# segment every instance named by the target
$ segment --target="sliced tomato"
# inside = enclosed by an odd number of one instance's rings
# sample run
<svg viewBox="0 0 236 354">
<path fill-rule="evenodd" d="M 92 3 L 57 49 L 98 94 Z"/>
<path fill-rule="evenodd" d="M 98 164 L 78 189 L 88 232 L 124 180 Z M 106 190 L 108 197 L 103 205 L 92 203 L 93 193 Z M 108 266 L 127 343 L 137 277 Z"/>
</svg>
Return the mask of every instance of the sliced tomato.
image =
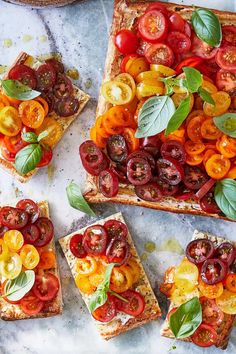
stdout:
<svg viewBox="0 0 236 354">
<path fill-rule="evenodd" d="M 203 323 L 214 326 L 218 326 L 223 322 L 224 318 L 224 314 L 222 310 L 217 306 L 214 299 L 209 299 L 205 297 L 201 297 L 200 300 L 200 301 L 202 308 L 202 317 Z"/>
<path fill-rule="evenodd" d="M 134 152 L 128 155 L 126 162 L 128 163 L 130 159 L 135 158 L 140 158 L 146 160 L 149 164 L 151 168 L 152 171 L 154 171 L 155 167 L 155 160 L 151 154 L 147 152 L 142 150 L 137 150 L 139 151 L 134 151 Z"/>
<path fill-rule="evenodd" d="M 232 292 L 235 293 L 236 293 L 236 274 L 228 274 L 225 280 L 225 286 L 227 290 Z"/>
<path fill-rule="evenodd" d="M 0 220 L 1 224 L 9 228 L 10 229 L 17 230 L 21 229 L 27 225 L 29 218 L 28 214 L 24 211 L 18 208 L 16 208 L 5 206 L 7 207 L 2 207 L 0 210 Z"/>
<path fill-rule="evenodd" d="M 227 273 L 228 266 L 223 262 L 219 259 L 215 258 L 210 258 L 212 259 L 206 259 L 201 268 L 201 277 L 203 281 L 204 282 L 209 285 L 217 284 L 218 283 L 222 281 L 225 277 Z"/>
<path fill-rule="evenodd" d="M 49 301 L 55 298 L 58 292 L 60 287 L 58 278 L 53 274 L 49 272 L 46 273 L 42 275 L 36 275 L 35 283 L 32 289 L 32 290 L 34 294 L 39 300 L 44 301 Z"/>
<path fill-rule="evenodd" d="M 170 14 L 169 18 L 170 26 L 170 30 L 173 31 L 178 31 L 182 32 L 184 31 L 185 21 L 180 14 L 174 12 Z"/>
<path fill-rule="evenodd" d="M 27 224 L 21 231 L 23 235 L 25 243 L 34 245 L 37 240 L 38 240 L 40 236 L 40 232 L 38 227 L 36 225 L 32 224 Z"/>
<path fill-rule="evenodd" d="M 116 174 L 115 175 L 111 169 L 107 169 L 102 171 L 101 171 L 99 175 L 99 189 L 102 194 L 106 197 L 109 198 L 113 197 L 117 195 L 119 190 L 119 180 Z"/>
<path fill-rule="evenodd" d="M 192 40 L 192 52 L 199 57 L 203 58 L 204 59 L 210 59 L 214 58 L 218 50 L 218 48 L 212 47 L 208 44 L 200 39 L 194 34 Z"/>
<path fill-rule="evenodd" d="M 38 228 L 40 232 L 40 236 L 38 240 L 34 243 L 34 246 L 38 247 L 42 247 L 46 245 L 52 240 L 54 233 L 54 228 L 52 223 L 48 218 L 44 217 L 41 217 L 36 220 L 35 224 Z"/>
<path fill-rule="evenodd" d="M 235 71 L 236 69 L 236 47 L 234 46 L 228 46 L 219 49 L 216 56 L 216 61 L 217 63 L 220 67 L 221 68 L 225 70 Z"/>
<path fill-rule="evenodd" d="M 130 159 L 129 160 L 127 164 L 127 176 L 129 181 L 134 185 L 143 185 L 147 183 L 150 180 L 151 176 L 151 169 L 150 165 L 147 160 L 140 158 L 136 157 L 135 159 L 135 157 Z"/>
<path fill-rule="evenodd" d="M 96 309 L 92 314 L 92 315 L 95 319 L 96 320 L 100 322 L 109 322 L 115 317 L 117 312 L 116 309 L 114 298 L 110 296 L 104 305 L 101 306 Z"/>
<path fill-rule="evenodd" d="M 81 234 L 76 234 L 72 236 L 70 240 L 70 246 L 69 244 L 70 250 L 74 256 L 78 258 L 82 258 L 86 257 L 87 253 L 84 248 L 83 243 L 83 235 Z"/>
<path fill-rule="evenodd" d="M 108 236 L 106 231 L 104 227 L 100 225 L 94 225 L 89 227 L 85 230 L 85 231 L 82 243 L 83 246 L 88 255 L 92 255 L 96 256 L 97 255 L 101 255 L 105 254 L 106 246 L 107 246 Z"/>
<path fill-rule="evenodd" d="M 33 223 L 37 220 L 40 214 L 39 206 L 32 200 L 30 199 L 21 199 L 16 205 L 17 208 L 24 210 L 29 214 L 30 218 L 29 222 Z"/>
<path fill-rule="evenodd" d="M 64 73 L 64 66 L 62 62 L 54 58 L 50 58 L 50 59 L 45 60 L 46 63 L 51 65 L 54 69 L 57 75 L 59 73 Z"/>
<path fill-rule="evenodd" d="M 48 165 L 51 161 L 53 157 L 53 152 L 51 148 L 47 146 L 48 147 L 42 147 L 42 157 L 40 161 L 37 166 L 38 167 L 44 167 Z"/>
<path fill-rule="evenodd" d="M 42 310 L 44 306 L 44 302 L 42 301 L 37 297 L 36 297 L 32 291 L 31 291 L 23 297 L 20 301 L 20 307 L 22 311 L 26 314 L 30 316 L 35 315 L 42 311 Z"/>
<path fill-rule="evenodd" d="M 128 153 L 128 149 L 125 138 L 121 135 L 116 134 L 118 135 L 113 135 L 108 139 L 107 144 L 107 151 L 108 155 L 112 161 L 121 163 L 125 161 L 127 157 Z"/>
<path fill-rule="evenodd" d="M 145 53 L 145 56 L 147 60 L 150 64 L 159 64 L 171 67 L 174 61 L 174 55 L 172 50 L 168 45 L 160 43 L 159 43 L 151 45 L 149 48 L 148 47 Z"/>
<path fill-rule="evenodd" d="M 144 298 L 139 292 L 132 290 L 128 290 L 119 294 L 125 299 L 129 301 L 128 302 L 122 301 L 123 300 L 117 298 L 115 301 L 117 310 L 123 312 L 132 316 L 136 317 L 142 314 L 145 308 L 145 302 Z"/>
<path fill-rule="evenodd" d="M 179 74 L 182 72 L 182 68 L 185 67 L 191 67 L 195 68 L 199 66 L 203 61 L 203 59 L 197 56 L 190 56 L 179 63 L 176 67 L 176 73 Z"/>
<path fill-rule="evenodd" d="M 144 138 L 145 139 L 140 139 L 140 141 L 141 149 L 147 152 L 153 156 L 153 157 L 157 157 L 158 153 L 159 155 L 161 144 L 161 142 L 159 134 L 153 136 Z"/>
<path fill-rule="evenodd" d="M 115 236 L 110 242 L 106 250 L 106 255 L 109 263 L 118 263 L 121 265 L 127 263 L 128 260 L 130 255 L 130 249 L 129 245 L 125 236 Z"/>
<path fill-rule="evenodd" d="M 164 194 L 161 188 L 157 183 L 153 182 L 149 182 L 148 184 L 135 186 L 135 192 L 138 197 L 143 200 L 151 202 L 156 202 L 160 200 Z"/>
<path fill-rule="evenodd" d="M 228 158 L 223 156 L 223 155 L 218 154 L 214 154 L 208 159 L 205 166 L 207 174 L 214 179 L 221 179 L 227 174 L 230 169 L 231 164 L 229 159 Z"/>
<path fill-rule="evenodd" d="M 10 162 L 14 162 L 15 160 L 15 158 L 16 154 L 9 151 L 6 146 L 5 142 L 2 140 L 0 145 L 1 147 L 1 154 L 4 159 Z"/>
<path fill-rule="evenodd" d="M 169 157 L 174 159 L 180 163 L 180 164 L 184 164 L 186 160 L 186 154 L 184 150 L 183 145 L 177 141 L 173 140 L 169 140 L 161 145 L 161 156 L 168 159 Z"/>
<path fill-rule="evenodd" d="M 236 90 L 236 71 L 232 71 L 220 69 L 217 73 L 216 78 L 216 84 L 219 90 L 222 90 L 230 93 L 231 94 L 235 94 Z"/>
<path fill-rule="evenodd" d="M 177 161 L 172 158 L 168 158 L 163 159 L 163 158 L 157 160 L 157 167 L 158 175 L 161 180 L 170 184 L 171 185 L 176 185 L 181 182 L 184 176 L 184 173 L 183 168 Z"/>
<path fill-rule="evenodd" d="M 226 263 L 229 267 L 235 260 L 236 256 L 236 249 L 232 243 L 228 242 L 222 242 L 218 247 L 215 252 L 215 257 Z"/>
<path fill-rule="evenodd" d="M 225 46 L 236 46 L 236 26 L 232 25 L 226 25 L 222 26 L 222 34 L 223 36 L 222 41 L 222 45 Z"/>
<path fill-rule="evenodd" d="M 221 296 L 224 290 L 223 283 L 221 282 L 218 283 L 213 285 L 209 285 L 205 283 L 199 277 L 198 283 L 198 287 L 201 295 L 209 299 L 215 299 Z"/>
<path fill-rule="evenodd" d="M 39 67 L 36 71 L 37 82 L 37 86 L 38 90 L 42 91 L 46 91 L 52 88 L 54 85 L 56 81 L 56 72 L 53 66 L 47 63 L 40 65 Z"/>
<path fill-rule="evenodd" d="M 197 190 L 201 188 L 207 181 L 209 178 L 206 173 L 196 166 L 185 166 L 184 173 L 184 177 L 183 181 L 186 187 L 192 190 Z"/>
<path fill-rule="evenodd" d="M 8 76 L 9 79 L 20 81 L 23 84 L 32 88 L 33 89 L 35 89 L 37 85 L 37 81 L 35 71 L 31 68 L 29 66 L 22 64 L 18 64 L 20 65 L 16 65 L 9 71 Z"/>
<path fill-rule="evenodd" d="M 152 9 L 154 10 L 147 11 L 144 15 L 140 17 L 138 25 L 139 32 L 142 38 L 146 41 L 152 43 L 156 43 L 162 41 L 166 38 L 168 30 L 168 21 L 166 17 L 161 11 L 156 10 Z"/>
<path fill-rule="evenodd" d="M 128 230 L 126 225 L 122 222 L 114 219 L 105 222 L 104 227 L 106 230 L 110 240 L 117 236 L 126 237 L 127 237 L 128 233 Z"/>
<path fill-rule="evenodd" d="M 10 153 L 15 154 L 20 150 L 25 147 L 28 143 L 23 140 L 22 137 L 22 133 L 19 133 L 15 136 L 10 136 L 12 137 L 6 136 L 4 136 L 4 143 L 6 147 L 9 152 Z"/>
<path fill-rule="evenodd" d="M 209 191 L 209 192 L 205 194 L 205 195 L 200 201 L 200 205 L 201 209 L 207 213 L 214 214 L 219 214 L 221 211 L 215 201 L 214 194 L 214 192 L 213 191 Z"/>
<path fill-rule="evenodd" d="M 80 145 L 79 150 L 80 156 L 84 169 L 89 173 L 93 175 L 99 175 L 100 171 L 100 167 L 104 159 L 103 153 L 102 152 L 96 145 L 92 140 L 87 140 Z"/>
<path fill-rule="evenodd" d="M 78 110 L 80 105 L 79 101 L 76 97 L 72 96 L 70 96 L 59 99 L 55 106 L 55 111 L 59 116 L 64 117 L 68 117 L 74 115 Z"/>
<path fill-rule="evenodd" d="M 139 41 L 138 43 L 138 38 L 131 30 L 125 29 L 123 29 L 116 33 L 115 40 L 115 45 L 119 52 L 126 55 L 129 54 L 135 53 L 138 47 Z"/>
<path fill-rule="evenodd" d="M 56 98 L 60 99 L 71 96 L 73 92 L 73 86 L 71 81 L 66 75 L 62 74 L 59 73 L 57 77 L 56 82 L 53 88 L 54 96 L 55 94 Z"/>
<path fill-rule="evenodd" d="M 210 240 L 204 239 L 198 239 L 191 241 L 188 245 L 186 249 L 186 255 L 190 262 L 191 262 L 198 265 L 198 264 L 202 264 L 206 259 L 211 258 L 214 252 L 214 244 Z"/>
<path fill-rule="evenodd" d="M 121 62 L 120 68 L 122 73 L 126 73 L 126 65 L 128 62 L 128 61 L 135 59 L 139 57 L 139 55 L 135 53 L 136 54 L 131 54 L 124 56 L 124 57 Z"/>
<path fill-rule="evenodd" d="M 166 40 L 167 44 L 171 47 L 174 52 L 179 53 L 183 53 L 188 52 L 191 46 L 191 41 L 189 37 L 185 34 L 181 32 L 175 31 L 171 31 L 173 32 L 169 32 L 169 33 Z"/>
<path fill-rule="evenodd" d="M 212 326 L 205 324 L 201 324 L 194 333 L 191 337 L 191 339 L 194 343 L 195 344 L 201 347 L 209 347 L 215 344 L 218 338 L 217 332 L 215 330 Z"/>
</svg>

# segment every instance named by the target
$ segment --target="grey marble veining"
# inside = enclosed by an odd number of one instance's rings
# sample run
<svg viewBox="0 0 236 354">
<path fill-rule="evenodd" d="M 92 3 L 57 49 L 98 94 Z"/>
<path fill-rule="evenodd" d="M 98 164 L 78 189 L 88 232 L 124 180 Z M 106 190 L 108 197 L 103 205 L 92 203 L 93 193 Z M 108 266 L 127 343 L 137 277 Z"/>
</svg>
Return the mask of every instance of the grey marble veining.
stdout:
<svg viewBox="0 0 236 354">
<path fill-rule="evenodd" d="M 91 95 L 91 99 L 84 111 L 68 131 L 55 151 L 55 157 L 52 167 L 42 170 L 26 185 L 20 184 L 4 172 L 0 172 L 0 203 L 14 203 L 17 198 L 28 197 L 37 200 L 45 199 L 49 200 L 57 238 L 88 224 L 96 220 L 70 208 L 66 198 L 65 189 L 69 181 L 73 179 L 83 185 L 84 175 L 78 155 L 78 146 L 86 136 L 94 118 L 98 93 L 102 78 L 107 46 L 107 40 L 113 9 L 113 0 L 91 0 L 79 2 L 64 8 L 35 10 L 5 3 L 0 1 L 0 64 L 10 65 L 21 50 L 37 55 L 53 52 L 60 52 L 67 66 L 78 68 L 80 75 L 78 82 L 79 86 Z M 0 322 L 0 354 L 88 354 L 119 353 L 134 354 L 166 354 L 171 345 L 171 341 L 160 337 L 159 331 L 163 320 L 159 320 L 132 331 L 108 342 L 103 341 L 97 334 L 86 308 L 74 284 L 67 265 L 58 246 L 58 252 L 62 281 L 64 304 L 64 314 L 55 318 L 14 322 Z M 167 304 L 158 291 L 158 285 L 166 268 L 179 260 L 181 256 L 177 253 L 170 252 L 163 244 L 169 239 L 176 242 L 184 249 L 195 228 L 224 236 L 235 240 L 236 225 L 233 223 L 200 217 L 173 214 L 134 207 L 107 204 L 94 207 L 98 218 L 104 217 L 118 211 L 122 211 L 130 229 L 140 255 L 145 252 L 144 247 L 146 243 L 151 241 L 156 244 L 156 251 L 147 255 L 148 259 L 143 262 L 164 312 Z M 219 350 L 212 348 L 205 350 L 186 343 L 177 342 L 177 349 L 172 353 L 181 354 L 187 352 L 194 354 L 218 354 Z M 236 11 L 236 4 L 234 0 L 208 0 L 195 0 L 196 5 L 205 5 L 220 9 Z M 234 328 L 226 354 L 236 354 L 236 332 Z M 6 48 L 6 39 L 12 40 L 12 46 Z M 192 0 L 181 2 L 191 4 Z"/>
</svg>

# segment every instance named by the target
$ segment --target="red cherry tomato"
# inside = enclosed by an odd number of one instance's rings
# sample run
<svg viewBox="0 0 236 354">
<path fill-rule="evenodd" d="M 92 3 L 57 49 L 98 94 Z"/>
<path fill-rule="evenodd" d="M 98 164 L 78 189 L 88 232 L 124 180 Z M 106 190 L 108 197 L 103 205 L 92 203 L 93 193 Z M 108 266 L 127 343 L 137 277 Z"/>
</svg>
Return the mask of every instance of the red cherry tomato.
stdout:
<svg viewBox="0 0 236 354">
<path fill-rule="evenodd" d="M 210 178 L 198 191 L 196 194 L 196 199 L 197 197 L 200 201 L 206 194 L 207 193 L 208 193 L 214 185 L 215 184 L 215 180 L 212 178 Z"/>
<path fill-rule="evenodd" d="M 133 157 L 134 158 L 130 158 L 127 164 L 127 175 L 128 179 L 132 184 L 136 186 L 139 185 L 143 185 L 147 183 L 151 179 L 152 175 L 151 171 L 151 167 L 148 161 L 143 158 Z"/>
<path fill-rule="evenodd" d="M 4 136 L 4 142 L 7 149 L 10 153 L 15 154 L 20 150 L 25 147 L 28 143 L 23 140 L 22 137 L 21 133 L 20 133 L 15 136 L 10 136 L 12 137 L 6 136 Z"/>
<path fill-rule="evenodd" d="M 44 217 L 41 217 L 36 220 L 35 224 L 38 228 L 40 232 L 40 236 L 39 239 L 33 244 L 37 247 L 42 247 L 46 245 L 52 240 L 54 233 L 54 228 L 52 223 L 48 218 Z"/>
<path fill-rule="evenodd" d="M 232 25 L 224 25 L 226 26 L 222 26 L 222 37 L 223 35 L 222 41 L 222 45 L 227 45 L 227 46 L 231 45 L 232 46 L 236 46 L 236 26 Z"/>
<path fill-rule="evenodd" d="M 54 58 L 50 58 L 50 59 L 45 60 L 45 62 L 53 67 L 57 75 L 59 73 L 64 73 L 64 66 L 62 62 Z"/>
<path fill-rule="evenodd" d="M 39 229 L 36 225 L 32 224 L 28 224 L 21 230 L 21 234 L 22 233 L 24 238 L 24 242 L 27 244 L 30 244 L 35 245 L 35 242 L 39 239 L 40 235 L 40 233 Z"/>
<path fill-rule="evenodd" d="M 58 292 L 60 287 L 58 279 L 55 275 L 49 272 L 46 273 L 42 275 L 36 275 L 35 283 L 32 289 L 32 290 L 34 294 L 39 300 L 44 301 L 49 301 L 55 298 Z"/>
<path fill-rule="evenodd" d="M 119 180 L 116 174 L 115 175 L 111 169 L 105 169 L 107 170 L 103 170 L 99 175 L 99 189 L 102 194 L 106 197 L 109 198 L 113 197 L 117 195 L 119 190 Z"/>
<path fill-rule="evenodd" d="M 128 231 L 127 227 L 124 223 L 117 220 L 109 220 L 105 222 L 104 227 L 107 232 L 109 239 L 113 239 L 115 237 L 127 237 L 128 233 Z"/>
<path fill-rule="evenodd" d="M 95 319 L 96 320 L 100 322 L 109 322 L 115 317 L 117 312 L 116 309 L 115 302 L 113 298 L 114 297 L 109 296 L 108 299 L 105 304 L 97 308 L 92 314 L 92 315 Z"/>
<path fill-rule="evenodd" d="M 223 243 L 219 245 L 215 252 L 214 258 L 215 257 L 226 263 L 229 267 L 235 260 L 236 256 L 236 250 L 232 243 L 228 242 L 223 242 Z"/>
<path fill-rule="evenodd" d="M 232 71 L 220 69 L 217 73 L 216 76 L 216 84 L 219 90 L 221 90 L 234 94 L 236 90 L 236 71 Z"/>
<path fill-rule="evenodd" d="M 48 147 L 42 147 L 42 157 L 40 161 L 37 166 L 38 167 L 44 167 L 48 165 L 51 161 L 53 157 L 53 152 L 51 148 L 47 146 Z"/>
<path fill-rule="evenodd" d="M 174 159 L 181 164 L 184 164 L 186 160 L 186 154 L 184 150 L 183 145 L 177 141 L 173 140 L 170 140 L 162 144 L 161 149 L 161 156 L 164 158 L 172 158 Z"/>
<path fill-rule="evenodd" d="M 138 25 L 139 32 L 142 38 L 146 41 L 152 43 L 156 43 L 162 41 L 166 38 L 168 30 L 168 21 L 165 15 L 161 12 L 157 10 L 150 10 L 140 17 Z"/>
<path fill-rule="evenodd" d="M 185 21 L 182 17 L 182 16 L 175 12 L 174 12 L 169 16 L 170 26 L 170 30 L 173 31 L 178 31 L 182 32 L 184 31 Z"/>
<path fill-rule="evenodd" d="M 42 310 L 44 306 L 44 302 L 42 301 L 37 297 L 36 297 L 32 291 L 31 291 L 25 295 L 20 301 L 20 307 L 22 311 L 26 314 L 30 316 L 35 315 L 42 311 Z"/>
<path fill-rule="evenodd" d="M 29 214 L 30 218 L 29 222 L 33 223 L 37 220 L 40 214 L 39 206 L 32 200 L 28 199 L 22 199 L 24 200 L 20 200 L 16 205 L 17 208 L 24 210 Z"/>
<path fill-rule="evenodd" d="M 175 196 L 175 197 L 177 200 L 181 200 L 185 201 L 192 198 L 194 194 L 195 193 L 191 190 L 187 188 L 186 187 L 184 184 L 180 184 L 182 185 L 179 185 L 178 192 Z"/>
<path fill-rule="evenodd" d="M 152 172 L 155 168 L 155 161 L 153 157 L 150 153 L 140 150 L 142 151 L 136 151 L 128 155 L 127 159 L 127 163 L 128 163 L 130 159 L 135 158 L 140 158 L 146 160 L 149 164 L 151 168 Z"/>
<path fill-rule="evenodd" d="M 21 83 L 30 87 L 33 89 L 35 89 L 37 84 L 37 81 L 35 71 L 28 66 L 23 64 L 18 64 L 20 65 L 16 65 L 9 71 L 8 76 L 9 79 L 20 81 Z"/>
<path fill-rule="evenodd" d="M 83 166 L 87 172 L 93 175 L 99 175 L 100 171 L 100 167 L 104 159 L 103 153 L 102 152 L 96 145 L 92 140 L 87 140 L 80 145 L 79 150 L 80 156 Z"/>
<path fill-rule="evenodd" d="M 28 222 L 29 218 L 29 214 L 24 211 L 20 209 L 6 206 L 7 207 L 2 207 L 0 210 L 0 223 L 4 226 L 8 227 L 9 229 L 18 230 L 24 228 Z"/>
<path fill-rule="evenodd" d="M 194 333 L 191 337 L 191 339 L 193 342 L 195 344 L 201 347 L 209 347 L 215 344 L 217 340 L 218 336 L 217 333 L 214 328 L 209 325 L 205 324 L 201 324 Z"/>
<path fill-rule="evenodd" d="M 159 187 L 161 192 L 163 196 L 171 196 L 175 195 L 178 191 L 179 190 L 179 186 L 177 185 L 170 185 L 170 184 L 159 179 L 156 182 Z"/>
<path fill-rule="evenodd" d="M 126 160 L 128 153 L 128 148 L 125 139 L 122 135 L 113 135 L 108 139 L 107 144 L 107 151 L 108 155 L 112 161 L 117 162 L 122 162 Z"/>
<path fill-rule="evenodd" d="M 225 70 L 236 71 L 236 47 L 234 46 L 228 46 L 219 49 L 216 55 L 216 61 L 217 63 L 220 67 L 221 68 Z"/>
<path fill-rule="evenodd" d="M 184 29 L 184 33 L 189 37 L 191 37 L 192 31 L 190 24 L 186 21 L 185 20 Z"/>
<path fill-rule="evenodd" d="M 183 181 L 186 187 L 192 190 L 197 190 L 201 188 L 207 181 L 209 178 L 206 173 L 202 171 L 199 167 L 186 165 L 184 169 L 184 176 Z"/>
<path fill-rule="evenodd" d="M 194 34 L 192 40 L 192 52 L 199 57 L 203 58 L 204 59 L 209 59 L 214 58 L 218 50 L 218 48 L 212 47 L 208 44 L 200 39 Z"/>
<path fill-rule="evenodd" d="M 86 257 L 87 253 L 84 248 L 83 243 L 83 235 L 81 234 L 76 234 L 72 236 L 70 240 L 70 246 L 69 244 L 70 250 L 74 256 L 78 258 L 82 258 Z"/>
<path fill-rule="evenodd" d="M 59 100 L 55 106 L 55 112 L 61 117 L 68 117 L 74 115 L 78 110 L 80 105 L 78 100 L 76 97 L 72 96 L 67 96 L 69 97 L 64 97 L 60 99 Z"/>
<path fill-rule="evenodd" d="M 125 54 L 125 55 L 135 53 L 138 47 L 139 42 L 138 41 L 138 37 L 131 31 L 126 29 L 122 29 L 116 34 L 115 39 L 115 45 L 117 49 L 120 53 Z"/>
<path fill-rule="evenodd" d="M 136 317 L 142 314 L 145 308 L 145 301 L 143 297 L 139 292 L 130 289 L 126 291 L 119 294 L 124 298 L 128 300 L 128 302 L 123 301 L 117 298 L 116 299 L 115 301 L 117 310 L 123 312 L 132 316 Z"/>
<path fill-rule="evenodd" d="M 140 139 L 141 141 L 141 149 L 149 153 L 154 157 L 158 157 L 157 156 L 159 153 L 161 145 L 161 141 L 159 135 L 159 134 L 153 136 L 144 138 L 145 139 Z"/>
<path fill-rule="evenodd" d="M 10 162 L 14 162 L 15 160 L 15 158 L 16 154 L 9 151 L 7 148 L 4 140 L 2 140 L 0 144 L 1 148 L 1 154 L 4 159 Z"/>
<path fill-rule="evenodd" d="M 42 64 L 36 71 L 37 82 L 37 86 L 38 90 L 42 91 L 46 91 L 52 88 L 54 85 L 56 81 L 56 72 L 53 66 L 49 64 L 45 63 L 47 64 Z"/>
<path fill-rule="evenodd" d="M 95 225 L 88 227 L 85 231 L 82 244 L 86 252 L 90 255 L 101 255 L 105 254 L 106 246 L 107 246 L 108 236 L 106 231 L 104 227 L 100 225 Z"/>
<path fill-rule="evenodd" d="M 170 184 L 171 185 L 177 185 L 183 179 L 184 175 L 183 167 L 175 160 L 171 158 L 166 159 L 162 158 L 157 160 L 157 167 L 158 175 L 161 180 Z"/>
<path fill-rule="evenodd" d="M 219 214 L 221 211 L 215 201 L 214 194 L 214 192 L 213 191 L 209 191 L 209 192 L 205 194 L 205 195 L 200 201 L 200 205 L 201 209 L 207 213 L 214 214 Z"/>
<path fill-rule="evenodd" d="M 171 67 L 174 61 L 174 55 L 172 50 L 168 45 L 160 43 L 156 43 L 158 44 L 154 44 L 147 48 L 146 53 L 145 51 L 145 56 L 147 60 L 150 64 L 159 64 Z"/>
<path fill-rule="evenodd" d="M 228 268 L 226 264 L 219 259 L 215 258 L 210 258 L 212 259 L 208 259 L 202 264 L 201 271 L 201 277 L 203 281 L 204 282 L 209 285 L 217 284 L 223 280 L 227 274 L 227 270 Z"/>
<path fill-rule="evenodd" d="M 73 86 L 71 81 L 66 75 L 59 73 L 57 77 L 56 82 L 53 88 L 53 92 L 56 98 L 60 99 L 68 97 L 72 95 L 73 93 Z"/>
<path fill-rule="evenodd" d="M 200 300 L 200 301 L 202 308 L 202 317 L 203 323 L 214 326 L 218 326 L 223 322 L 224 318 L 224 314 L 222 310 L 217 306 L 215 300 L 213 299 L 209 299 L 205 297 L 201 297 Z"/>
<path fill-rule="evenodd" d="M 183 53 L 189 51 L 189 50 L 191 46 L 191 41 L 189 37 L 183 33 L 181 32 L 175 31 L 173 31 L 168 34 L 166 42 L 171 47 L 174 52 L 179 53 Z"/>
<path fill-rule="evenodd" d="M 130 247 L 125 236 L 115 236 L 110 242 L 106 250 L 106 255 L 109 263 L 119 263 L 120 265 L 124 264 L 128 261 L 130 254 Z"/>
<path fill-rule="evenodd" d="M 179 63 L 175 69 L 177 74 L 180 74 L 182 72 L 182 68 L 185 67 L 189 66 L 190 67 L 194 67 L 194 68 L 199 66 L 203 61 L 203 59 L 199 57 L 195 56 L 191 56 L 185 59 L 181 62 Z"/>
<path fill-rule="evenodd" d="M 160 200 L 164 194 L 160 187 L 157 183 L 153 182 L 149 182 L 148 184 L 135 186 L 135 192 L 138 197 L 143 200 L 151 202 L 156 202 Z"/>
<path fill-rule="evenodd" d="M 119 163 L 115 163 L 117 164 L 112 164 L 111 167 L 112 172 L 117 176 L 119 181 L 124 183 L 128 182 L 127 177 L 127 166 Z"/>
<path fill-rule="evenodd" d="M 211 258 L 214 252 L 214 245 L 211 240 L 203 239 L 198 239 L 191 241 L 188 245 L 186 249 L 186 255 L 189 261 L 195 264 L 202 264 L 206 259 Z"/>
</svg>

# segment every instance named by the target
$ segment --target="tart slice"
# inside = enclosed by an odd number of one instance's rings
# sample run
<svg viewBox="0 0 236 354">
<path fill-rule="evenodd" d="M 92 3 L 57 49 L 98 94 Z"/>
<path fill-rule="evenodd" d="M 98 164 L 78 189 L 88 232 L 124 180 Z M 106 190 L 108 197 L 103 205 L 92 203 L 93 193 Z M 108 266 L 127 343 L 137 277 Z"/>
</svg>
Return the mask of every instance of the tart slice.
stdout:
<svg viewBox="0 0 236 354">
<path fill-rule="evenodd" d="M 0 282 L 1 286 L 0 309 L 0 318 L 7 321 L 14 320 L 51 317 L 62 313 L 62 297 L 58 265 L 56 258 L 53 225 L 49 217 L 49 207 L 47 201 L 42 201 L 37 204 L 27 198 L 18 202 L 15 208 L 7 206 L 1 208 L 0 217 L 1 224 L 0 245 Z M 14 283 L 20 284 L 21 290 L 15 293 Z M 27 281 L 24 280 L 27 275 Z"/>
<path fill-rule="evenodd" d="M 208 347 L 214 345 L 221 349 L 226 349 L 236 315 L 236 276 L 235 272 L 236 256 L 236 251 L 235 244 L 225 239 L 195 230 L 193 235 L 193 239 L 188 245 L 186 249 L 186 256 L 177 267 L 171 267 L 165 272 L 164 282 L 159 289 L 168 297 L 171 302 L 168 314 L 161 331 L 161 335 L 170 338 L 175 338 L 171 329 L 174 319 L 172 316 L 182 306 L 194 298 L 199 300 L 202 318 L 190 337 L 184 336 L 180 339 L 191 342 L 202 347 Z"/>
<path fill-rule="evenodd" d="M 107 340 L 120 334 L 121 333 L 139 326 L 148 322 L 160 316 L 161 312 L 156 298 L 143 268 L 129 232 L 121 213 L 117 213 L 109 217 L 60 239 L 59 242 L 63 250 L 77 286 L 95 321 L 96 326 L 100 335 Z"/>
</svg>

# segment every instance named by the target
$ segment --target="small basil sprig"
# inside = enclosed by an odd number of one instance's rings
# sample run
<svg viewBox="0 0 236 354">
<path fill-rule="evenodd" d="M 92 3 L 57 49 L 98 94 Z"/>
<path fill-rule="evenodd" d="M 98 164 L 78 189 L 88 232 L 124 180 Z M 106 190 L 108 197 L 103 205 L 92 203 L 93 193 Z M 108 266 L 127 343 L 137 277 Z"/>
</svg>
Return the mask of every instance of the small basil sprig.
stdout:
<svg viewBox="0 0 236 354">
<path fill-rule="evenodd" d="M 215 105 L 215 102 L 209 92 L 202 87 L 199 87 L 198 92 L 198 93 L 202 99 L 204 101 L 210 104 Z"/>
<path fill-rule="evenodd" d="M 195 9 L 193 12 L 191 20 L 192 25 L 196 34 L 200 39 L 208 44 L 213 47 L 219 47 L 221 43 L 222 37 L 222 31 L 219 19 L 218 18 L 213 12 L 207 9 Z"/>
<path fill-rule="evenodd" d="M 4 93 L 8 96 L 12 98 L 25 101 L 33 99 L 41 95 L 41 92 L 32 89 L 16 80 L 12 80 L 6 79 L 7 80 L 2 80 L 1 83 Z"/>
<path fill-rule="evenodd" d="M 26 270 L 25 272 L 21 272 L 15 279 L 9 280 L 7 282 L 4 288 L 4 294 L 0 297 L 2 298 L 7 297 L 8 300 L 13 301 L 17 301 L 23 298 L 26 293 L 30 291 L 34 284 L 35 280 L 35 274 L 33 270 Z"/>
<path fill-rule="evenodd" d="M 218 206 L 223 213 L 229 218 L 233 220 L 236 220 L 236 181 L 232 179 L 229 178 L 217 181 L 215 188 L 214 194 L 215 200 Z"/>
<path fill-rule="evenodd" d="M 175 112 L 172 116 L 168 123 L 167 127 L 165 131 L 165 135 L 167 136 L 171 133 L 178 129 L 181 125 L 185 119 L 186 119 L 190 112 L 190 96 L 187 96 L 180 104 L 176 111 Z"/>
<path fill-rule="evenodd" d="M 67 196 L 69 203 L 72 207 L 85 213 L 92 216 L 95 216 L 95 214 L 88 204 L 84 198 L 80 188 L 77 184 L 72 181 L 71 181 L 67 188 L 66 187 Z"/>
<path fill-rule="evenodd" d="M 184 74 L 185 72 L 186 80 L 186 85 L 189 92 L 193 93 L 198 92 L 198 91 L 201 86 L 203 81 L 202 76 L 202 75 L 197 69 L 190 67 L 184 67 L 183 70 Z"/>
<path fill-rule="evenodd" d="M 186 87 L 186 80 L 183 78 L 177 78 L 173 76 L 168 77 L 162 78 L 160 77 L 158 80 L 163 82 L 165 85 L 165 91 L 168 96 L 173 94 L 174 92 L 174 86 L 177 86 L 184 89 L 186 92 L 188 91 Z"/>
<path fill-rule="evenodd" d="M 226 113 L 222 115 L 217 117 L 214 117 L 213 120 L 218 129 L 222 131 L 225 134 L 231 137 L 236 138 L 236 113 Z"/>
<path fill-rule="evenodd" d="M 169 326 L 175 337 L 177 339 L 187 338 L 193 334 L 201 323 L 202 321 L 202 309 L 198 297 L 195 297 L 180 306 L 170 317 Z"/>
<path fill-rule="evenodd" d="M 42 132 L 38 135 L 36 133 L 32 132 L 23 133 L 22 135 L 22 139 L 27 142 L 30 143 L 35 143 L 39 142 L 44 138 L 47 136 L 48 136 L 48 131 L 46 130 Z"/>
</svg>

